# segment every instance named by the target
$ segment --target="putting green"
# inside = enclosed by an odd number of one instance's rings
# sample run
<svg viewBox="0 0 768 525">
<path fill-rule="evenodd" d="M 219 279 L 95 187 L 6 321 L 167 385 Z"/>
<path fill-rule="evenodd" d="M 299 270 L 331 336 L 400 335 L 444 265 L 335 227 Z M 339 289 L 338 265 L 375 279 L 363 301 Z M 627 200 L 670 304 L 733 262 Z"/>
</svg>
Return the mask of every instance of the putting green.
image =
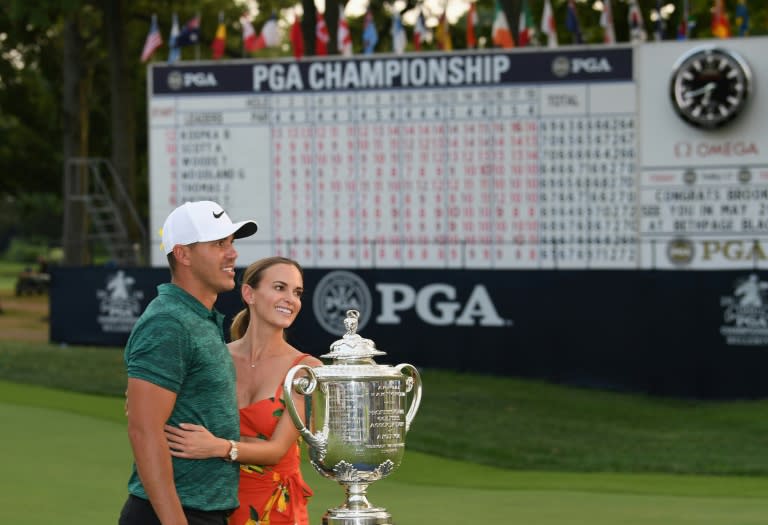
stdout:
<svg viewBox="0 0 768 525">
<path fill-rule="evenodd" d="M 656 475 L 551 473 L 509 471 L 442 459 L 408 450 L 401 468 L 388 478 L 370 486 L 369 501 L 390 510 L 397 525 L 472 524 L 572 525 L 763 525 L 768 515 L 768 479 L 754 478 Z M 115 523 L 126 494 L 126 485 L 131 459 L 120 400 L 0 382 L 0 447 L 4 451 L 0 479 L 0 523 L 31 525 L 75 525 Z M 309 506 L 313 523 L 320 524 L 322 512 L 344 500 L 341 486 L 321 477 L 308 466 L 304 475 L 316 493 Z"/>
</svg>

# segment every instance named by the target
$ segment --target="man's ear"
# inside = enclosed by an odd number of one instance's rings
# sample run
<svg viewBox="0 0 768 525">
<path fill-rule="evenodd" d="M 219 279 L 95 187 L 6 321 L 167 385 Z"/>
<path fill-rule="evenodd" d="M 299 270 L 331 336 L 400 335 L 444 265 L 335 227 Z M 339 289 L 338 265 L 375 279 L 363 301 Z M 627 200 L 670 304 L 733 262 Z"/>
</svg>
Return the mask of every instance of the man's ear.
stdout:
<svg viewBox="0 0 768 525">
<path fill-rule="evenodd" d="M 173 255 L 179 265 L 189 266 L 191 263 L 190 256 L 191 250 L 190 246 L 176 244 L 173 249 Z"/>
</svg>

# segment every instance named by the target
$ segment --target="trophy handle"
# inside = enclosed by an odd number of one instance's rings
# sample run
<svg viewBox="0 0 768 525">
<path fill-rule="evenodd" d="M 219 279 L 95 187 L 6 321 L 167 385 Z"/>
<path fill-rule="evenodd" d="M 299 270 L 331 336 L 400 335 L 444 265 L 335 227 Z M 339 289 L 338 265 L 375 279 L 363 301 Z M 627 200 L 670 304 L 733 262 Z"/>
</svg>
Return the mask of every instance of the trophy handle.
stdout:
<svg viewBox="0 0 768 525">
<path fill-rule="evenodd" d="M 406 415 L 405 428 L 405 432 L 408 432 L 410 425 L 418 410 L 421 401 L 422 389 L 422 384 L 420 375 L 417 369 L 411 364 L 404 363 L 394 367 L 402 373 L 406 369 L 410 371 L 410 374 L 404 374 L 408 376 L 406 382 L 406 392 L 414 391 L 411 403 Z"/>
<path fill-rule="evenodd" d="M 310 395 L 315 389 L 318 382 L 317 377 L 312 367 L 300 364 L 293 367 L 289 370 L 283 384 L 283 391 L 286 407 L 293 422 L 300 434 L 310 446 L 323 451 L 327 445 L 321 435 L 316 435 L 309 431 L 299 415 L 294 403 L 292 395 L 293 390 L 302 395 Z M 309 377 L 301 377 L 294 379 L 295 374 L 302 370 L 306 371 Z"/>
</svg>

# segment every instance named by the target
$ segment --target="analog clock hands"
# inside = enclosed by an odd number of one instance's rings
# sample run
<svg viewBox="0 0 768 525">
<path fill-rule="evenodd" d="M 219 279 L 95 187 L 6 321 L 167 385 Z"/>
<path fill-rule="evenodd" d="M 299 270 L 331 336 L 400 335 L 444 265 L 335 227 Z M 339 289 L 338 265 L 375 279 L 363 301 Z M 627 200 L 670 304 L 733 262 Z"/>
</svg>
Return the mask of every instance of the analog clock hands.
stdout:
<svg viewBox="0 0 768 525">
<path fill-rule="evenodd" d="M 709 100 L 711 97 L 711 93 L 718 85 L 714 82 L 710 82 L 697 89 L 683 93 L 683 97 L 688 100 L 690 100 L 698 96 L 703 94 L 702 103 L 708 104 Z"/>
</svg>

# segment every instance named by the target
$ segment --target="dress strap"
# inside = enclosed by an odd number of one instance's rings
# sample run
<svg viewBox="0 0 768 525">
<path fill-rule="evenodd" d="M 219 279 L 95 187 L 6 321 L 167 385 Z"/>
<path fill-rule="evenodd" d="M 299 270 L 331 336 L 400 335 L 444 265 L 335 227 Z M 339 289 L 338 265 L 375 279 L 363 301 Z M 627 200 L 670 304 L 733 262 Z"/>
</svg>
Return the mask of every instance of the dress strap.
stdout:
<svg viewBox="0 0 768 525">
<path fill-rule="evenodd" d="M 310 354 L 305 353 L 301 353 L 291 364 L 291 368 L 295 366 L 301 362 L 301 361 L 307 357 L 310 357 Z M 283 380 L 278 387 L 275 394 L 275 398 L 276 400 L 281 398 L 284 382 Z"/>
</svg>

